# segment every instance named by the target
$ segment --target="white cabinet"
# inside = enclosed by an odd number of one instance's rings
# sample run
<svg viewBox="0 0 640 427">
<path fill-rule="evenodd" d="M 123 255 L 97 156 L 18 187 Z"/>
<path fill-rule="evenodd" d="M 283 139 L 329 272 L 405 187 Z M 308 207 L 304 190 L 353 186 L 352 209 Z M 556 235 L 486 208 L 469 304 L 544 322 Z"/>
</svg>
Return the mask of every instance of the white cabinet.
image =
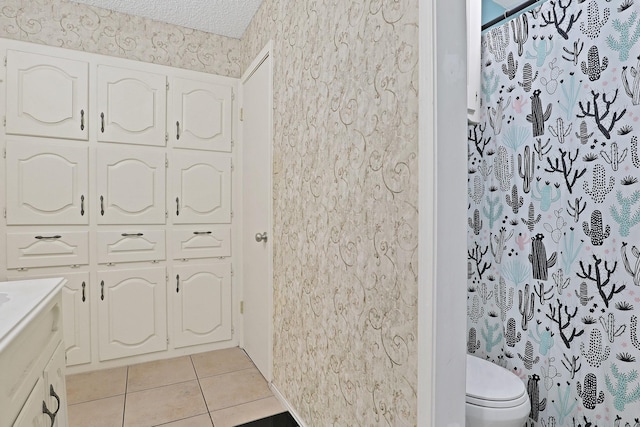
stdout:
<svg viewBox="0 0 640 427">
<path fill-rule="evenodd" d="M 71 231 L 59 232 L 56 228 L 35 232 L 8 232 L 6 237 L 7 251 L 7 265 L 8 269 L 21 268 L 84 265 L 89 263 L 89 231 Z"/>
<path fill-rule="evenodd" d="M 176 266 L 173 270 L 173 286 L 169 286 L 169 293 L 173 299 L 173 338 L 175 347 L 182 347 L 199 344 L 210 343 L 231 339 L 231 267 L 229 262 L 221 262 L 200 265 Z"/>
<path fill-rule="evenodd" d="M 97 81 L 98 141 L 161 146 L 165 145 L 167 79 L 165 75 L 131 69 L 114 67 L 100 64 L 97 67 Z"/>
<path fill-rule="evenodd" d="M 173 248 L 173 259 L 209 258 L 220 257 L 231 257 L 231 226 L 220 226 L 206 225 L 196 229 L 182 229 L 174 230 L 172 234 Z"/>
<path fill-rule="evenodd" d="M 0 390 L 0 427 L 25 427 L 42 426 L 67 427 L 64 349 L 62 342 L 61 298 L 60 293 L 62 282 L 58 279 L 43 279 L 0 283 L 0 294 L 5 297 L 2 304 L 3 317 L 0 323 Z M 45 408 L 51 415 L 43 412 Z"/>
<path fill-rule="evenodd" d="M 172 191 L 169 196 L 169 209 L 172 214 L 172 220 L 174 224 L 218 223 L 231 223 L 231 160 L 230 156 L 206 152 L 178 151 L 174 149 L 169 165 L 169 169 Z"/>
<path fill-rule="evenodd" d="M 98 303 L 99 357 L 101 361 L 159 351 L 167 349 L 166 302 L 166 275 L 164 267 L 98 271 L 99 290 L 97 295 Z"/>
<path fill-rule="evenodd" d="M 96 174 L 97 184 L 98 224 L 165 224 L 165 172 L 166 166 L 165 151 L 156 149 L 141 147 L 136 148 L 130 147 L 123 148 L 99 147 L 97 151 L 97 167 Z"/>
<path fill-rule="evenodd" d="M 13 134 L 84 140 L 88 140 L 88 73 L 89 67 L 87 62 L 31 53 L 9 49 L 7 53 L 7 88 L 6 133 Z"/>
<path fill-rule="evenodd" d="M 232 99 L 232 86 L 223 84 L 216 84 L 211 82 L 178 77 L 170 79 L 170 88 L 171 106 L 169 110 L 169 138 L 173 147 L 230 152 L 232 139 L 231 125 L 232 121 L 231 109 Z"/>
<path fill-rule="evenodd" d="M 91 318 L 90 313 L 91 289 L 88 273 L 84 272 L 82 273 L 71 273 L 65 274 L 65 281 L 62 290 L 62 304 L 64 312 L 63 323 L 63 331 L 67 362 L 69 366 L 87 363 L 91 362 Z"/>
<path fill-rule="evenodd" d="M 165 259 L 165 234 L 164 230 L 133 229 L 125 231 L 98 231 L 97 237 L 98 245 L 98 263 L 104 264 L 109 263 L 144 261 L 157 261 Z"/>
<path fill-rule="evenodd" d="M 50 143 L 26 141 L 8 141 L 6 146 L 7 170 L 6 190 L 7 194 L 7 225 L 44 224 L 88 224 L 88 148 L 58 143 Z"/>
</svg>

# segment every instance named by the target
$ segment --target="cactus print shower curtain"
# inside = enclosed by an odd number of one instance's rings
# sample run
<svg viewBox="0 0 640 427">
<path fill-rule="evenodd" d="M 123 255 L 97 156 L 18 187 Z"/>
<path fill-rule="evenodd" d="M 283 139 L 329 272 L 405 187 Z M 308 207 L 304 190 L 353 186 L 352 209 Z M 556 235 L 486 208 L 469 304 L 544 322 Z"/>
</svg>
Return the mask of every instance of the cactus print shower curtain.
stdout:
<svg viewBox="0 0 640 427">
<path fill-rule="evenodd" d="M 527 426 L 636 427 L 640 425 L 640 333 L 637 326 L 640 315 L 640 157 L 640 4 L 631 0 L 555 0 L 547 3 L 483 34 L 482 113 L 480 123 L 468 127 L 468 352 L 512 370 L 525 383 L 532 404 Z"/>
</svg>

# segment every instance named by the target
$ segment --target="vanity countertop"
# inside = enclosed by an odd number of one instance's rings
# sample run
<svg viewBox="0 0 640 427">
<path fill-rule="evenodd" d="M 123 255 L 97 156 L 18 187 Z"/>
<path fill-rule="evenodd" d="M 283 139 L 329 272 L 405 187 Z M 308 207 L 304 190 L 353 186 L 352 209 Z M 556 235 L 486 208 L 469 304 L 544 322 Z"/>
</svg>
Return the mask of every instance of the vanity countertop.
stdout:
<svg viewBox="0 0 640 427">
<path fill-rule="evenodd" d="M 39 279 L 4 282 L 0 282 L 0 353 L 12 341 L 29 322 L 29 321 L 39 313 L 58 292 L 63 285 L 65 279 L 59 278 L 52 278 L 50 279 Z"/>
</svg>

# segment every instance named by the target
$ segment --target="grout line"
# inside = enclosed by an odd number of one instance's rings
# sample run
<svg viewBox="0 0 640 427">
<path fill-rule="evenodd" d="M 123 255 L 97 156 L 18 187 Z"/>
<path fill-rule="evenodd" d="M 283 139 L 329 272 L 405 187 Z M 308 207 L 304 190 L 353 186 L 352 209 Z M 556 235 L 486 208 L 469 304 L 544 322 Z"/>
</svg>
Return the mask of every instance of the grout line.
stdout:
<svg viewBox="0 0 640 427">
<path fill-rule="evenodd" d="M 127 371 L 125 385 L 125 392 L 123 404 L 122 421 L 122 427 L 124 427 L 126 410 L 126 405 L 128 389 L 128 382 L 129 366 L 126 367 Z"/>
</svg>

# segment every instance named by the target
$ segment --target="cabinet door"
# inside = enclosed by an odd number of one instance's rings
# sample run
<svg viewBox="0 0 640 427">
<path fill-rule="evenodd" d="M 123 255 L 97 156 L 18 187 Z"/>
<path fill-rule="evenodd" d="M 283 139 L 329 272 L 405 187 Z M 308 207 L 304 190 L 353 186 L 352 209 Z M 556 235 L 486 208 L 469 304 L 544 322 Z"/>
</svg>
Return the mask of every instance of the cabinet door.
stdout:
<svg viewBox="0 0 640 427">
<path fill-rule="evenodd" d="M 59 266 L 82 265 L 88 264 L 89 256 L 89 235 L 88 231 L 59 232 L 55 230 L 46 230 L 38 232 L 7 233 L 6 243 L 7 247 L 7 268 L 11 269 L 18 268 L 45 267 Z"/>
<path fill-rule="evenodd" d="M 84 140 L 88 140 L 88 63 L 84 62 L 12 50 L 7 50 L 7 96 L 6 129 L 7 134 L 15 134 Z"/>
<path fill-rule="evenodd" d="M 176 266 L 173 270 L 173 286 L 170 286 L 169 292 L 173 297 L 173 340 L 175 347 L 182 347 L 231 339 L 231 267 L 229 262 L 202 265 L 186 266 Z"/>
<path fill-rule="evenodd" d="M 6 149 L 7 185 L 7 225 L 45 224 L 88 224 L 88 213 L 86 209 L 88 205 L 88 148 L 70 146 L 58 143 L 54 144 L 22 141 L 8 141 Z"/>
<path fill-rule="evenodd" d="M 171 108 L 169 126 L 169 136 L 173 147 L 231 152 L 232 134 L 232 86 L 175 77 L 170 84 Z"/>
<path fill-rule="evenodd" d="M 43 413 L 44 389 L 44 382 L 42 377 L 39 377 L 32 391 L 23 406 L 17 418 L 13 424 L 13 427 L 50 427 L 51 423 L 50 418 Z"/>
<path fill-rule="evenodd" d="M 112 263 L 142 261 L 156 261 L 165 259 L 165 234 L 164 230 L 133 229 L 125 231 L 98 231 L 98 263 Z"/>
<path fill-rule="evenodd" d="M 63 322 L 63 331 L 67 362 L 67 366 L 71 366 L 91 362 L 91 343 L 90 290 L 89 273 L 70 273 L 63 276 L 66 280 L 62 292 Z"/>
<path fill-rule="evenodd" d="M 55 422 L 52 427 L 68 427 L 67 407 L 65 377 L 65 350 L 62 342 L 57 348 L 44 370 L 43 376 L 45 389 L 45 397 L 44 401 L 48 409 L 55 414 Z"/>
<path fill-rule="evenodd" d="M 231 160 L 229 156 L 204 152 L 180 151 L 172 151 L 173 156 L 169 164 L 173 191 L 170 195 L 169 205 L 174 224 L 205 223 L 231 223 Z"/>
<path fill-rule="evenodd" d="M 231 226 L 214 226 L 208 225 L 197 229 L 173 230 L 172 234 L 173 248 L 173 259 L 179 259 L 202 258 L 227 257 L 231 255 Z"/>
<path fill-rule="evenodd" d="M 166 76 L 149 72 L 113 67 L 99 64 L 97 68 L 97 77 L 98 141 L 161 146 L 165 146 L 166 118 Z"/>
<path fill-rule="evenodd" d="M 165 151 L 149 148 L 125 148 L 115 149 L 111 147 L 99 147 L 97 151 L 97 192 L 98 224 L 165 224 Z"/>
<path fill-rule="evenodd" d="M 99 357 L 101 361 L 165 350 L 167 346 L 166 307 L 166 283 L 165 270 L 162 266 L 153 268 L 105 271 L 98 271 L 99 288 L 97 293 L 98 305 Z"/>
</svg>

